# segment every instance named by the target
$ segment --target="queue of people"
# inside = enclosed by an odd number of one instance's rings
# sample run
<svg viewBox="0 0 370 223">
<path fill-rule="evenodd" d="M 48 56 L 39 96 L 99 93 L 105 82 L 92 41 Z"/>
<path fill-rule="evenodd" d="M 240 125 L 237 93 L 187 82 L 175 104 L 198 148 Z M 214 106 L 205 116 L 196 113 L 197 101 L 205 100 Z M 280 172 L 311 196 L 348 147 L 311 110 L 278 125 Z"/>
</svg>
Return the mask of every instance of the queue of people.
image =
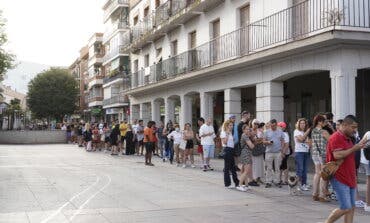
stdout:
<svg viewBox="0 0 370 223">
<path fill-rule="evenodd" d="M 265 123 L 255 119 L 251 119 L 251 114 L 247 111 L 242 111 L 240 123 L 236 123 L 236 115 L 231 115 L 223 123 L 220 129 L 214 126 L 212 118 L 199 118 L 197 122 L 198 126 L 194 129 L 190 123 L 186 123 L 181 130 L 179 125 L 170 121 L 166 124 L 149 121 L 145 127 L 142 120 L 135 120 L 132 125 L 125 120 L 120 123 L 113 123 L 110 127 L 105 124 L 78 124 L 74 135 L 77 135 L 76 142 L 81 146 L 85 146 L 86 151 L 95 151 L 99 149 L 111 151 L 111 155 L 132 155 L 145 156 L 145 165 L 154 166 L 152 159 L 153 155 L 160 157 L 163 162 L 169 162 L 183 168 L 190 167 L 195 168 L 194 151 L 196 147 L 201 161 L 200 166 L 203 171 L 212 171 L 211 161 L 215 156 L 215 148 L 218 137 L 222 146 L 222 151 L 220 155 L 224 160 L 224 186 L 229 189 L 234 188 L 243 192 L 262 185 L 266 188 L 275 187 L 280 188 L 286 185 L 291 186 L 289 180 L 293 166 L 289 166 L 289 157 L 295 161 L 295 177 L 297 181 L 297 191 L 301 194 L 305 191 L 312 191 L 312 200 L 319 202 L 329 202 L 334 199 L 339 201 L 341 207 L 333 211 L 326 222 L 333 222 L 343 215 L 350 219 L 353 215 L 354 207 L 363 207 L 365 211 L 370 211 L 370 165 L 362 150 L 365 146 L 370 147 L 370 132 L 366 133 L 362 139 L 359 136 L 357 129 L 359 123 L 354 116 L 348 116 L 334 124 L 332 113 L 319 114 L 315 116 L 312 123 L 306 119 L 302 118 L 298 119 L 294 126 L 294 130 L 284 122 L 273 119 Z M 360 161 L 366 167 L 367 183 L 367 193 L 366 202 L 360 201 L 356 188 L 356 174 Z M 344 160 L 333 178 L 329 181 L 325 181 L 321 175 L 326 163 L 340 159 Z M 309 159 L 313 162 L 315 171 L 312 183 L 308 181 L 307 175 Z M 357 151 L 358 158 L 354 159 Z"/>
</svg>

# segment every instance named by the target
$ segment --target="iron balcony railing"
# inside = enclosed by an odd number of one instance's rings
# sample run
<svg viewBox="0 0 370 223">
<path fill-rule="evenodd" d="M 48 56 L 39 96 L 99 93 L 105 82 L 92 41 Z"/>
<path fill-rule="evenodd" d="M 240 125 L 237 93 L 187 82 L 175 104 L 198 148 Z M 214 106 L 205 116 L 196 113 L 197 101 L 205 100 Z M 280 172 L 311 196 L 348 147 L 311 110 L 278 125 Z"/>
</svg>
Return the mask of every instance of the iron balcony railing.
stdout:
<svg viewBox="0 0 370 223">
<path fill-rule="evenodd" d="M 161 5 L 152 13 L 148 15 L 134 26 L 132 28 L 133 39 L 135 39 L 135 40 L 144 36 L 149 32 L 150 32 L 155 28 L 162 24 L 163 22 L 168 20 L 171 17 L 176 15 L 177 13 L 186 8 L 195 2 L 200 1 L 198 0 L 171 0 L 173 1 L 168 1 Z"/>
<path fill-rule="evenodd" d="M 105 9 L 104 16 L 105 20 L 109 19 L 108 18 L 116 8 L 119 5 L 123 5 L 128 7 L 129 3 L 129 0 L 112 0 L 109 6 Z"/>
<path fill-rule="evenodd" d="M 91 96 L 88 98 L 88 102 L 90 103 L 99 101 L 103 101 L 103 96 Z"/>
<path fill-rule="evenodd" d="M 127 52 L 125 50 L 125 45 L 119 45 L 119 46 L 115 48 L 111 51 L 106 54 L 103 59 L 104 63 L 105 63 L 113 59 L 114 58 L 115 58 L 122 54 L 127 54 Z"/>
<path fill-rule="evenodd" d="M 118 74 L 117 74 L 113 76 L 105 77 L 103 81 L 104 84 L 112 82 L 118 79 L 122 79 L 126 76 L 128 76 L 123 74 L 124 73 L 120 73 Z"/>
<path fill-rule="evenodd" d="M 114 23 L 110 29 L 106 30 L 106 32 L 104 34 L 103 38 L 103 42 L 107 42 L 117 30 L 124 29 L 129 29 L 129 26 L 127 21 L 122 21 Z M 128 31 L 127 33 L 129 33 Z"/>
<path fill-rule="evenodd" d="M 108 99 L 104 99 L 103 102 L 103 106 L 107 106 L 115 104 L 121 104 L 128 103 L 127 97 L 125 97 L 125 96 L 121 94 L 116 94 L 118 95 L 113 95 L 112 97 Z"/>
<path fill-rule="evenodd" d="M 212 66 L 219 63 L 235 59 L 277 46 L 293 42 L 305 38 L 333 30 L 345 30 L 366 32 L 370 32 L 370 5 L 369 1 L 361 0 L 307 0 L 260 20 L 238 29 L 232 32 L 216 38 L 195 48 L 165 60 L 150 67 L 150 74 L 145 75 L 144 69 L 130 75 L 132 78 L 132 88 L 143 86 L 188 73 L 193 71 Z"/>
</svg>

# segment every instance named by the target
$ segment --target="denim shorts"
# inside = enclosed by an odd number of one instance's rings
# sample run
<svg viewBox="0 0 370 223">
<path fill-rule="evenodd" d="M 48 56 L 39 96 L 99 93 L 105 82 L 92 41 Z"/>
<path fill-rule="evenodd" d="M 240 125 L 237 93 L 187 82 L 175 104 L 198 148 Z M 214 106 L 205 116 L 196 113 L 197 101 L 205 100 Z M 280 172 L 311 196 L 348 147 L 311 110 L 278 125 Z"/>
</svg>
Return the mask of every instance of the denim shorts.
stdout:
<svg viewBox="0 0 370 223">
<path fill-rule="evenodd" d="M 204 158 L 214 158 L 215 146 L 213 145 L 203 145 L 203 152 Z"/>
<path fill-rule="evenodd" d="M 370 176 L 370 162 L 366 165 L 365 163 L 366 175 L 369 176 Z"/>
<path fill-rule="evenodd" d="M 338 181 L 338 180 L 334 178 L 330 180 L 332 186 L 336 194 L 337 199 L 339 203 L 340 209 L 343 210 L 351 209 L 351 208 L 355 207 L 355 193 L 356 189 L 355 188 L 351 188 L 348 186 Z"/>
</svg>

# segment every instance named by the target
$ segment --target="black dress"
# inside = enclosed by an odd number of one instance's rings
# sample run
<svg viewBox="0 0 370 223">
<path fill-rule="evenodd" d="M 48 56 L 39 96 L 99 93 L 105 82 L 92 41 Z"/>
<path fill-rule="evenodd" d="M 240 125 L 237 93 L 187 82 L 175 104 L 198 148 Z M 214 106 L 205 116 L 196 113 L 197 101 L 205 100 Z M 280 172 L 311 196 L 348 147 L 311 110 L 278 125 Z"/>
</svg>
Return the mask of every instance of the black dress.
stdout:
<svg viewBox="0 0 370 223">
<path fill-rule="evenodd" d="M 133 139 L 134 141 L 134 135 L 132 131 L 130 130 L 126 132 L 126 155 L 130 155 L 135 154 L 135 145 Z"/>
</svg>

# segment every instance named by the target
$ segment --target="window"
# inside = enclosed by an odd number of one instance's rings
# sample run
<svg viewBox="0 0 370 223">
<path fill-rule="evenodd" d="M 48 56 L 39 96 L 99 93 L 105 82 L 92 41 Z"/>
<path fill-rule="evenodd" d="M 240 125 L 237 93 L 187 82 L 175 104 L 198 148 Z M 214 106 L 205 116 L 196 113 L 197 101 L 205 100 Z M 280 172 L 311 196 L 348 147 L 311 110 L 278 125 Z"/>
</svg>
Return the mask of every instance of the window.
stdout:
<svg viewBox="0 0 370 223">
<path fill-rule="evenodd" d="M 192 31 L 194 32 L 189 33 L 189 49 L 192 49 L 196 47 L 196 31 Z"/>
<path fill-rule="evenodd" d="M 160 0 L 155 0 L 155 8 L 158 8 L 160 5 Z"/>
<path fill-rule="evenodd" d="M 172 41 L 171 46 L 171 56 L 176 56 L 178 53 L 178 42 L 179 41 L 176 40 Z"/>
<path fill-rule="evenodd" d="M 144 10 L 144 17 L 146 17 L 149 13 L 149 6 L 147 6 Z"/>
<path fill-rule="evenodd" d="M 218 18 L 216 21 L 212 22 L 212 36 L 211 34 L 212 39 L 216 38 L 220 36 L 220 21 Z"/>
<path fill-rule="evenodd" d="M 156 48 L 156 57 L 161 56 L 162 52 L 162 48 L 158 48 L 157 50 Z"/>
<path fill-rule="evenodd" d="M 148 67 L 149 65 L 149 54 L 146 54 L 144 57 L 144 67 Z"/>
<path fill-rule="evenodd" d="M 134 67 L 134 72 L 137 72 L 139 69 L 138 64 L 138 60 L 136 60 L 138 59 L 134 60 L 134 64 L 133 67 L 134 65 L 133 69 Z"/>
<path fill-rule="evenodd" d="M 135 16 L 133 20 L 134 25 L 136 25 L 138 22 L 138 16 Z"/>
<path fill-rule="evenodd" d="M 243 27 L 249 24 L 250 22 L 250 6 L 248 5 L 246 6 L 245 6 L 241 8 L 240 9 L 240 27 Z"/>
</svg>

